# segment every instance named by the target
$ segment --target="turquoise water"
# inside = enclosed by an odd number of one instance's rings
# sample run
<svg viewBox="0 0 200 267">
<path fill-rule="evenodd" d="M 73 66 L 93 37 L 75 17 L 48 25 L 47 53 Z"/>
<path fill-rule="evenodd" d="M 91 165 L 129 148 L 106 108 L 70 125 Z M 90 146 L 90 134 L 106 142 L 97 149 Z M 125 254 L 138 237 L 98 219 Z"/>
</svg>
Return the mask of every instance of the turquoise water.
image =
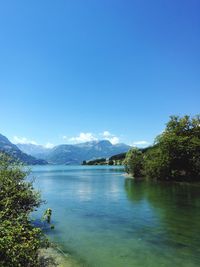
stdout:
<svg viewBox="0 0 200 267">
<path fill-rule="evenodd" d="M 174 266 L 189 267 L 200 266 L 200 187 L 196 185 L 151 183 L 136 181 L 125 176 L 122 168 L 99 166 L 41 166 L 32 168 L 34 178 L 36 176 L 35 187 L 41 190 L 42 196 L 48 203 L 38 210 L 35 216 L 39 218 L 44 210 L 49 207 L 53 209 L 53 222 L 55 229 L 49 232 L 50 237 L 61 246 L 63 250 L 68 251 L 76 258 L 82 262 L 81 266 L 118 267 L 155 267 L 159 266 L 168 267 Z"/>
</svg>

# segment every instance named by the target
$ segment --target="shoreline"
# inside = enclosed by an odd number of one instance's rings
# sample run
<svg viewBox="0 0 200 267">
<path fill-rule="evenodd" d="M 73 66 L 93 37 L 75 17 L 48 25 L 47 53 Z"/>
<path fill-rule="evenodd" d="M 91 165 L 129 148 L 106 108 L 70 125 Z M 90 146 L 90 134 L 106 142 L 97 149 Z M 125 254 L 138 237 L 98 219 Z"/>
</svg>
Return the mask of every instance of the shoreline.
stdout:
<svg viewBox="0 0 200 267">
<path fill-rule="evenodd" d="M 145 181 L 145 177 L 134 177 L 133 175 L 126 173 L 122 175 L 126 178 L 129 178 L 136 181 Z"/>
<path fill-rule="evenodd" d="M 48 247 L 50 248 L 41 248 L 39 251 L 39 260 L 41 267 L 82 267 L 84 266 L 81 264 L 70 255 L 71 254 L 65 253 L 60 249 L 56 247 L 52 246 Z"/>
</svg>

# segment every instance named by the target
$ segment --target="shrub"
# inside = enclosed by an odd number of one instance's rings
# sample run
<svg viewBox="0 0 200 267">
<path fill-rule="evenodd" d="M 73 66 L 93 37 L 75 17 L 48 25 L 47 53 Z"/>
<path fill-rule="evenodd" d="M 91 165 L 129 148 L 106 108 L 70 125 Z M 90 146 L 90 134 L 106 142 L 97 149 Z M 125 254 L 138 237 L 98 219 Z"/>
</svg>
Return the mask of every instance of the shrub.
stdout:
<svg viewBox="0 0 200 267">
<path fill-rule="evenodd" d="M 136 148 L 132 148 L 127 152 L 126 157 L 124 161 L 125 168 L 126 172 L 134 176 L 135 177 L 139 177 L 143 176 L 143 156 L 142 152 L 138 149 Z"/>
<path fill-rule="evenodd" d="M 32 183 L 25 180 L 29 172 L 23 170 L 22 166 L 11 161 L 9 157 L 4 154 L 0 154 L 0 266 L 5 267 L 33 267 L 39 266 L 38 259 L 38 249 L 42 246 L 47 245 L 47 241 L 42 233 L 41 229 L 33 226 L 29 217 L 30 213 L 36 209 L 42 203 L 39 193 L 33 189 Z"/>
</svg>

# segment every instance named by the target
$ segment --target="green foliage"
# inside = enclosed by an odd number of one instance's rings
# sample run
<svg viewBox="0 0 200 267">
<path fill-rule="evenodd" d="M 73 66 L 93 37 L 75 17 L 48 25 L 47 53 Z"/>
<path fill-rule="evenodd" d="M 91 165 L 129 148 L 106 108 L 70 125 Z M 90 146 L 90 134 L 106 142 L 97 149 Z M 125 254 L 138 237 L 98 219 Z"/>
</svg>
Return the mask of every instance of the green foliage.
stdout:
<svg viewBox="0 0 200 267">
<path fill-rule="evenodd" d="M 200 179 L 200 117 L 198 116 L 191 118 L 189 116 L 185 116 L 181 118 L 177 116 L 171 116 L 170 121 L 167 123 L 165 131 L 159 136 L 156 139 L 156 144 L 153 149 L 148 151 L 145 162 L 146 174 L 148 176 L 151 178 L 156 178 L 161 180 L 165 179 L 170 180 L 188 180 L 188 181 Z"/>
<path fill-rule="evenodd" d="M 10 158 L 4 154 L 0 154 L 0 266 L 5 267 L 19 267 L 24 266 L 33 267 L 39 266 L 38 259 L 38 249 L 42 246 L 48 244 L 40 229 L 33 226 L 29 218 L 29 214 L 37 208 L 41 203 L 40 194 L 34 190 L 31 182 L 27 182 L 25 179 L 28 173 L 27 171 L 22 170 L 22 167 L 14 163 L 11 164 Z"/>
<path fill-rule="evenodd" d="M 104 158 L 99 158 L 101 159 L 97 159 L 89 161 L 85 162 L 87 161 L 83 161 L 82 165 L 102 165 L 106 164 L 106 159 Z"/>
<path fill-rule="evenodd" d="M 43 218 L 43 220 L 48 221 L 46 222 L 50 224 L 51 221 L 52 211 L 49 207 L 44 213 Z"/>
<path fill-rule="evenodd" d="M 147 177 L 152 179 L 155 180 L 164 180 L 168 178 L 166 177 L 169 177 L 170 168 L 169 161 L 169 157 L 165 154 L 162 151 L 159 146 L 155 146 L 153 147 L 145 153 L 144 158 L 144 172 Z"/>
<path fill-rule="evenodd" d="M 109 160 L 114 160 L 112 161 L 116 160 L 115 161 L 117 160 L 122 161 L 125 159 L 126 155 L 126 153 L 121 153 L 110 157 Z"/>
<path fill-rule="evenodd" d="M 200 117 L 196 116 L 192 118 L 188 116 L 181 117 L 175 116 L 171 116 L 169 122 L 167 123 L 166 128 L 163 133 L 156 138 L 154 146 L 142 151 L 134 150 L 129 152 L 125 160 L 126 166 L 126 170 L 134 176 L 140 176 L 141 173 L 150 178 L 151 179 L 159 180 L 190 181 L 200 181 Z"/>
<path fill-rule="evenodd" d="M 135 177 L 139 177 L 143 176 L 143 156 L 142 152 L 138 149 L 136 148 L 132 148 L 127 152 L 126 157 L 124 161 L 125 169 L 127 173 L 131 174 Z"/>
</svg>

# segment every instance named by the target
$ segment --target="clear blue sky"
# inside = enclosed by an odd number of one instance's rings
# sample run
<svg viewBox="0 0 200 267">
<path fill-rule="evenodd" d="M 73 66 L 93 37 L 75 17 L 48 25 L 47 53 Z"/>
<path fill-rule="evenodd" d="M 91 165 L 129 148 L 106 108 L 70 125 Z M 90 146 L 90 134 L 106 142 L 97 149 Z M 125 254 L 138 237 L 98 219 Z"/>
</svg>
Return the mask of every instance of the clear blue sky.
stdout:
<svg viewBox="0 0 200 267">
<path fill-rule="evenodd" d="M 200 95 L 200 0 L 194 0 L 83 0 L 12 0 L 0 1 L 0 132 L 13 140 L 14 136 L 44 144 L 48 142 L 56 144 L 79 139 L 75 139 L 80 133 L 84 133 L 82 138 L 101 138 L 101 133 L 108 130 L 112 135 L 129 144 L 140 141 L 152 142 L 155 136 L 161 132 L 170 115 L 175 114 L 181 115 L 188 114 L 193 115 L 199 113 Z"/>
</svg>

